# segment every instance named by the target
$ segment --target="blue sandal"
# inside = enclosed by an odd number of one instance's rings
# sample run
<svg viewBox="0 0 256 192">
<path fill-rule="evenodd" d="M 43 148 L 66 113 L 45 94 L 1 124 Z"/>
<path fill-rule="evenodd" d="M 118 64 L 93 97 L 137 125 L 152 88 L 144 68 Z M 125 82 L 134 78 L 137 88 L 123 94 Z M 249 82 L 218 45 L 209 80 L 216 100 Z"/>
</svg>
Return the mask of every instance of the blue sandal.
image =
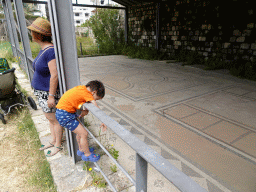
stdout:
<svg viewBox="0 0 256 192">
<path fill-rule="evenodd" d="M 100 155 L 92 153 L 90 154 L 92 155 L 88 156 L 82 155 L 82 160 L 85 161 L 97 162 L 100 158 Z"/>
<path fill-rule="evenodd" d="M 84 152 L 83 152 L 79 150 L 77 150 L 77 155 L 80 156 L 84 155 Z M 94 152 L 95 149 L 92 147 L 90 147 L 89 150 L 91 153 Z"/>
</svg>

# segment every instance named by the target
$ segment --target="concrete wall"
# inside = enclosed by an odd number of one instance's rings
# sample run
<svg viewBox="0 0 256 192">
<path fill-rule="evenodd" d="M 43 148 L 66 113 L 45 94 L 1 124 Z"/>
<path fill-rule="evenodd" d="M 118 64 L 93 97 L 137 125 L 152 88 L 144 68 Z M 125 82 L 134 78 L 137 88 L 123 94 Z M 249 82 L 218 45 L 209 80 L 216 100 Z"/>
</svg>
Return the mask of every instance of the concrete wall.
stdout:
<svg viewBox="0 0 256 192">
<path fill-rule="evenodd" d="M 245 0 L 244 1 L 236 0 L 226 0 L 224 4 L 220 1 L 182 0 L 183 1 L 162 2 L 160 6 L 160 28 L 161 32 L 160 43 L 160 50 L 169 54 L 169 55 L 174 54 L 182 49 L 197 50 L 207 58 L 216 55 L 216 51 L 221 51 L 224 60 L 231 60 L 236 59 L 238 54 L 242 54 L 245 60 L 252 59 L 253 56 L 256 56 L 256 10 L 253 2 Z M 137 6 L 132 6 L 129 10 L 129 25 L 131 33 L 131 40 L 138 45 L 149 47 L 155 47 L 156 31 L 156 3 L 148 3 Z"/>
<path fill-rule="evenodd" d="M 93 30 L 87 27 L 76 27 L 75 29 L 76 35 L 82 36 L 87 33 L 88 33 L 88 36 L 92 38 L 94 38 L 94 36 L 92 31 Z"/>
</svg>

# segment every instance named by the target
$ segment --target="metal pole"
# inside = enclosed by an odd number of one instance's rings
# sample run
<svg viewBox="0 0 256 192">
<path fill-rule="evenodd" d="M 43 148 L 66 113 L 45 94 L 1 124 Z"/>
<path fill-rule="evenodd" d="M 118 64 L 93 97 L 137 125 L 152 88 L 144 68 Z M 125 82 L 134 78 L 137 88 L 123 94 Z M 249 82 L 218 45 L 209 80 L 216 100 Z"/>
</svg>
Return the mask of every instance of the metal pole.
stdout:
<svg viewBox="0 0 256 192">
<path fill-rule="evenodd" d="M 147 190 L 147 161 L 145 161 L 137 152 L 136 155 L 136 192 L 146 192 Z"/>
<path fill-rule="evenodd" d="M 29 39 L 28 35 L 28 31 L 26 27 L 26 22 L 23 7 L 22 1 L 20 0 L 16 0 L 15 2 L 14 0 L 14 5 L 16 12 L 17 21 L 20 32 L 21 41 L 24 49 L 24 65 L 31 85 L 33 73 L 32 62 L 27 58 L 30 57 L 32 58 L 32 55 L 30 47 Z"/>
<path fill-rule="evenodd" d="M 83 127 L 87 130 L 89 134 L 92 138 L 101 148 L 109 157 L 117 166 L 128 178 L 135 186 L 136 184 L 136 183 L 133 179 L 127 172 L 112 156 L 107 150 L 95 137 L 86 126 L 83 125 Z M 79 120 L 81 124 L 82 124 L 81 121 L 82 120 Z"/>
<path fill-rule="evenodd" d="M 155 49 L 159 50 L 160 33 L 160 3 L 157 3 L 156 18 L 156 38 Z"/>
<path fill-rule="evenodd" d="M 78 63 L 76 43 L 75 32 L 74 18 L 72 4 L 71 0 L 61 0 L 63 1 L 55 0 L 48 0 L 49 11 L 50 15 L 50 20 L 52 28 L 53 39 L 55 51 L 57 67 L 58 71 L 59 79 L 59 85 L 61 90 L 61 94 L 70 89 L 80 84 L 79 68 Z M 76 152 L 78 149 L 78 145 L 75 138 L 75 134 L 70 131 L 66 131 L 67 145 L 68 145 L 69 155 L 72 156 L 74 163 L 81 160 L 81 157 L 77 156 Z"/>
<path fill-rule="evenodd" d="M 82 43 L 80 41 L 80 47 L 81 55 L 83 55 L 82 47 Z"/>
<path fill-rule="evenodd" d="M 2 0 L 2 4 L 3 6 L 6 19 L 6 21 L 8 29 L 9 38 L 11 42 L 12 49 L 14 57 L 16 57 L 18 56 L 17 51 L 17 47 L 19 46 L 17 32 L 15 26 L 14 18 L 13 15 L 12 11 L 11 2 L 10 0 Z"/>
<path fill-rule="evenodd" d="M 126 7 L 125 12 L 125 43 L 127 46 L 128 42 L 128 32 L 129 28 L 128 23 L 128 7 Z"/>
<path fill-rule="evenodd" d="M 7 10 L 8 8 L 10 22 L 11 24 L 11 28 L 13 32 L 14 39 L 14 43 L 17 56 L 16 54 L 17 57 L 18 55 L 18 51 L 17 51 L 19 48 L 19 43 L 17 31 L 16 24 L 13 14 L 11 2 L 11 0 L 6 0 Z"/>
</svg>

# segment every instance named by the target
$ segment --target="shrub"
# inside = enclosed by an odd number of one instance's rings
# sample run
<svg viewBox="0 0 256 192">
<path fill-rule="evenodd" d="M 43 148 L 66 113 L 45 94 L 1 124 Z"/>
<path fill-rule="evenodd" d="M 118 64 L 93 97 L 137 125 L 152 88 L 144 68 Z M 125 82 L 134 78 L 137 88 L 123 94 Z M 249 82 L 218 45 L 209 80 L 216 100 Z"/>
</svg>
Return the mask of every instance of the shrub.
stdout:
<svg viewBox="0 0 256 192">
<path fill-rule="evenodd" d="M 185 49 L 181 49 L 177 54 L 176 52 L 176 57 L 175 57 L 176 59 L 175 60 L 179 62 L 187 62 L 184 64 L 190 65 L 199 64 L 203 64 L 204 62 L 204 56 L 197 51 L 194 51 Z"/>
<path fill-rule="evenodd" d="M 120 45 L 118 44 L 123 44 L 124 42 L 124 33 L 122 28 L 120 27 L 121 23 L 121 17 L 118 10 L 102 9 L 98 9 L 97 13 L 90 18 L 83 26 L 88 26 L 91 28 L 96 39 L 96 41 L 99 45 L 99 49 L 100 53 L 111 54 L 120 54 Z"/>
<path fill-rule="evenodd" d="M 205 69 L 207 70 L 211 70 L 220 69 L 226 68 L 226 66 L 227 66 L 225 61 L 223 61 L 223 56 L 222 58 L 221 54 L 216 54 L 216 56 L 212 57 L 205 61 L 205 65 L 206 65 Z"/>
<path fill-rule="evenodd" d="M 256 57 L 254 57 L 252 61 L 248 61 L 241 58 L 238 59 L 232 62 L 232 66 L 230 68 L 230 73 L 235 76 L 242 78 L 245 78 L 251 80 L 256 80 Z"/>
</svg>

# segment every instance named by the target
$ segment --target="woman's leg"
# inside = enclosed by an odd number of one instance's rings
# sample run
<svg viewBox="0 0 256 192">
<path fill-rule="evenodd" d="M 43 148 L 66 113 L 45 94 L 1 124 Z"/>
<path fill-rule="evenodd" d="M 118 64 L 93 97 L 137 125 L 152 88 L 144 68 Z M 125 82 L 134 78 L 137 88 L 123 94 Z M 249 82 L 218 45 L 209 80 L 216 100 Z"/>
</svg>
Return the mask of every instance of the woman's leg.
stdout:
<svg viewBox="0 0 256 192">
<path fill-rule="evenodd" d="M 61 142 L 63 134 L 63 129 L 60 125 L 55 116 L 55 113 L 44 113 L 46 117 L 49 121 L 50 124 L 51 138 L 52 136 L 51 141 L 50 143 L 54 145 L 55 147 L 59 147 L 61 146 Z M 55 148 L 51 150 L 51 154 L 53 154 L 60 150 L 61 149 Z"/>
</svg>

